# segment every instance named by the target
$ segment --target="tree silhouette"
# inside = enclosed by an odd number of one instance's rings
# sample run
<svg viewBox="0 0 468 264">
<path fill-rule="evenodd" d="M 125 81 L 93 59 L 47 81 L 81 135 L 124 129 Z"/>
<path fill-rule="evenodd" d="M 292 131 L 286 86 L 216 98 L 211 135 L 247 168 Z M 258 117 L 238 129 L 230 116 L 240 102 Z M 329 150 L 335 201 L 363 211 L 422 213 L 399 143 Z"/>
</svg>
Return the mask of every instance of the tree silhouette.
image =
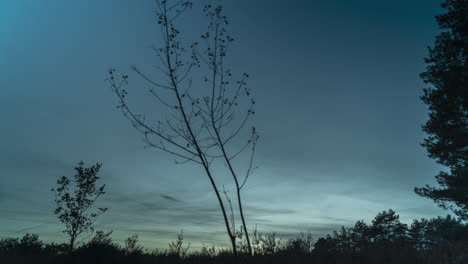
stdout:
<svg viewBox="0 0 468 264">
<path fill-rule="evenodd" d="M 446 209 L 451 209 L 454 213 L 463 218 L 468 219 L 468 82 L 468 0 L 446 0 L 442 6 L 449 11 L 445 14 L 435 17 L 442 31 L 436 38 L 434 47 L 429 48 L 429 55 L 425 60 L 427 67 L 425 72 L 421 74 L 422 79 L 431 86 L 424 89 L 424 94 L 421 98 L 429 107 L 429 119 L 423 126 L 423 131 L 429 135 L 422 145 L 426 148 L 430 157 L 440 164 L 448 167 L 450 172 L 441 172 L 435 177 L 440 187 L 429 187 L 415 188 L 415 192 L 419 195 L 433 199 L 438 205 Z"/>
<path fill-rule="evenodd" d="M 134 65 L 130 68 L 152 86 L 149 92 L 160 106 L 166 107 L 170 117 L 163 120 L 153 121 L 138 113 L 127 103 L 128 94 L 124 87 L 128 82 L 128 75 L 122 75 L 118 81 L 114 69 L 110 69 L 108 80 L 119 101 L 119 107 L 123 114 L 142 135 L 147 146 L 162 150 L 176 157 L 178 163 L 193 162 L 202 166 L 214 191 L 222 213 L 226 229 L 232 245 L 233 252 L 237 256 L 236 233 L 233 217 L 229 217 L 226 202 L 231 202 L 223 199 L 214 175 L 213 162 L 218 161 L 225 165 L 227 175 L 231 176 L 235 189 L 236 201 L 249 254 L 253 254 L 241 199 L 241 190 L 254 169 L 253 161 L 258 134 L 253 126 L 248 134 L 244 131 L 255 112 L 253 108 L 255 101 L 252 97 L 252 91 L 247 85 L 248 74 L 244 73 L 241 78 L 233 80 L 233 75 L 225 62 L 230 46 L 234 40 L 227 32 L 228 18 L 223 14 L 221 5 L 205 5 L 203 9 L 209 21 L 207 32 L 201 35 L 201 41 L 186 45 L 181 39 L 177 19 L 183 12 L 192 7 L 192 3 L 187 1 L 156 1 L 158 8 L 158 23 L 161 28 L 163 39 L 162 47 L 154 49 L 163 76 L 156 81 Z M 241 171 L 232 161 L 245 151 L 250 149 L 245 168 Z M 244 141 L 237 140 L 238 136 L 246 136 Z"/>
<path fill-rule="evenodd" d="M 140 245 L 138 240 L 138 236 L 139 235 L 135 234 L 125 239 L 124 243 L 125 247 L 124 248 L 126 255 L 133 256 L 137 255 L 141 255 L 144 251 L 144 250 L 143 246 Z"/>
<path fill-rule="evenodd" d="M 414 220 L 410 227 L 400 221 L 399 216 L 392 209 L 378 213 L 372 221 L 371 226 L 362 221 L 357 221 L 354 227 L 348 228 L 342 227 L 340 231 L 335 231 L 330 235 L 320 238 L 315 242 L 313 252 L 318 255 L 328 259 L 339 256 L 346 256 L 344 263 L 355 263 L 349 260 L 350 256 L 372 257 L 373 261 L 355 262 L 356 263 L 382 263 L 379 259 L 384 260 L 387 256 L 391 256 L 396 253 L 406 262 L 400 262 L 396 261 L 396 263 L 430 263 L 426 261 L 431 259 L 431 263 L 440 263 L 441 259 L 466 259 L 467 240 L 468 225 L 464 224 L 461 220 L 450 216 L 427 219 Z"/>
<path fill-rule="evenodd" d="M 94 230 L 92 226 L 98 216 L 106 211 L 108 208 L 102 208 L 92 211 L 92 208 L 96 200 L 105 193 L 104 189 L 105 185 L 97 187 L 96 182 L 99 178 L 97 175 L 102 165 L 98 163 L 90 167 L 85 167 L 82 160 L 75 169 L 76 173 L 74 176 L 74 186 L 71 188 L 71 180 L 63 175 L 57 182 L 57 188 L 51 190 L 55 195 L 55 202 L 57 206 L 54 212 L 58 218 L 65 226 L 64 232 L 69 236 L 69 252 L 73 251 L 76 242 L 76 238 L 82 233 Z"/>
<path fill-rule="evenodd" d="M 394 211 L 390 209 L 391 210 L 381 212 L 373 219 L 372 224 L 370 231 L 371 237 L 374 243 L 393 243 L 401 241 L 406 238 L 407 225 L 400 222 L 399 217 Z"/>
</svg>

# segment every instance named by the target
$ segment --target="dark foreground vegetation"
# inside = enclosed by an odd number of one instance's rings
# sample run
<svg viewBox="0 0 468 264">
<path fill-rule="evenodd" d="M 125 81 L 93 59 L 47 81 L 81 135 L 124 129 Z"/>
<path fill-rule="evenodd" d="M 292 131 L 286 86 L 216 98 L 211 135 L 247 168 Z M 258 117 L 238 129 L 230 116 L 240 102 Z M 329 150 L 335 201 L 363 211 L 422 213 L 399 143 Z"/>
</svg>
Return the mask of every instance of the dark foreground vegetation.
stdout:
<svg viewBox="0 0 468 264">
<path fill-rule="evenodd" d="M 360 221 L 356 222 L 354 226 L 349 228 L 343 227 L 339 230 L 319 239 L 313 239 L 311 235 L 303 234 L 297 237 L 282 241 L 276 234 L 261 234 L 255 231 L 251 233 L 252 246 L 256 256 L 248 256 L 245 240 L 239 233 L 239 252 L 238 263 L 426 263 L 443 264 L 468 263 L 468 225 L 457 219 L 450 216 L 429 219 L 414 220 L 410 226 L 401 222 L 398 215 L 394 211 L 390 210 L 379 213 L 370 224 Z M 232 255 L 230 250 L 205 247 L 193 252 L 185 245 L 182 234 L 164 250 L 147 251 L 140 246 L 136 234 L 126 239 L 124 245 L 120 245 L 112 241 L 110 232 L 97 231 L 92 239 L 85 243 L 80 245 L 70 254 L 68 244 L 47 244 L 40 240 L 37 235 L 27 234 L 20 238 L 7 238 L 0 240 L 0 263 L 235 263 L 236 259 Z"/>
</svg>

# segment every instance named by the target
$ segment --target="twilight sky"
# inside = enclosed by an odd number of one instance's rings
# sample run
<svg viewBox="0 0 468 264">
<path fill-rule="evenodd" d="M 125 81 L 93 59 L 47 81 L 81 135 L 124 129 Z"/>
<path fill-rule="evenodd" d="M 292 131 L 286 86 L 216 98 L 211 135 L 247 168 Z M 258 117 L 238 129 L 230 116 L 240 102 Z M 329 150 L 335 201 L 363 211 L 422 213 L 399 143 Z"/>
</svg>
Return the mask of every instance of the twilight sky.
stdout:
<svg viewBox="0 0 468 264">
<path fill-rule="evenodd" d="M 417 75 L 424 70 L 423 59 L 438 30 L 433 16 L 442 12 L 439 0 L 403 0 L 385 1 L 363 0 L 225 0 L 223 4 L 230 19 L 230 32 L 236 38 L 229 63 L 236 73 L 248 72 L 257 103 L 255 124 L 261 135 L 257 153 L 258 170 L 243 189 L 248 224 L 262 232 L 276 232 L 285 236 L 306 232 L 321 236 L 343 225 L 348 226 L 361 219 L 369 221 L 380 211 L 392 208 L 408 223 L 413 219 L 447 214 L 429 200 L 417 196 L 412 190 L 416 186 L 434 183 L 433 177 L 441 168 L 428 158 L 420 143 L 424 136 L 419 126 L 427 119 L 426 107 L 419 99 L 424 85 Z M 205 244 L 225 245 L 227 238 L 215 197 L 204 171 L 194 164 L 176 165 L 173 157 L 154 149 L 145 149 L 140 137 L 115 107 L 117 102 L 105 79 L 109 66 L 128 73 L 130 63 L 151 71 L 158 62 L 150 48 L 161 41 L 155 18 L 153 0 L 105 0 L 2 0 L 0 4 L 0 153 L 0 238 L 36 233 L 44 240 L 63 242 L 67 239 L 60 231 L 62 227 L 53 214 L 53 195 L 50 191 L 58 177 L 73 174 L 73 167 L 79 161 L 103 163 L 101 182 L 107 184 L 107 193 L 97 205 L 109 207 L 109 211 L 98 220 L 97 229 L 114 230 L 113 236 L 118 242 L 136 232 L 148 248 L 163 247 L 182 229 L 187 240 L 195 247 Z M 189 39 L 205 29 L 206 21 L 196 8 L 183 17 Z M 137 79 L 128 91 L 142 91 Z"/>
</svg>

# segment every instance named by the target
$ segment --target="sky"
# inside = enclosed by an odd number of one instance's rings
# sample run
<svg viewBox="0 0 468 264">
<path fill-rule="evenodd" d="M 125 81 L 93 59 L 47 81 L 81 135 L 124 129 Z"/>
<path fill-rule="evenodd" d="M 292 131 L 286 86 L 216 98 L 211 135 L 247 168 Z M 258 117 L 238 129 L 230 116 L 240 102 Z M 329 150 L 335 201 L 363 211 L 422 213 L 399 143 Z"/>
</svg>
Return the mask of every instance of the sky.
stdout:
<svg viewBox="0 0 468 264">
<path fill-rule="evenodd" d="M 256 155 L 257 170 L 242 190 L 247 224 L 261 232 L 275 232 L 284 237 L 310 232 L 316 237 L 329 233 L 341 226 L 350 226 L 362 219 L 369 223 L 377 213 L 391 208 L 396 211 L 404 222 L 448 214 L 429 200 L 413 193 L 413 187 L 434 184 L 434 176 L 442 168 L 428 158 L 420 144 L 425 136 L 420 128 L 427 118 L 427 108 L 419 99 L 425 86 L 418 76 L 425 68 L 423 59 L 439 30 L 433 16 L 443 12 L 439 0 L 385 1 L 357 0 L 292 0 L 224 0 L 222 4 L 230 21 L 229 30 L 235 41 L 228 62 L 236 74 L 246 72 L 250 73 L 249 87 L 253 89 L 257 104 L 254 123 L 261 136 Z M 175 164 L 174 158 L 158 150 L 144 147 L 141 137 L 116 108 L 116 99 L 106 80 L 109 67 L 128 73 L 132 64 L 153 72 L 158 62 L 150 48 L 161 44 L 153 1 L 107 0 L 2 0 L 0 4 L 0 170 L 0 238 L 21 236 L 27 233 L 36 233 L 45 241 L 66 242 L 62 226 L 53 213 L 54 197 L 50 190 L 60 176 L 73 176 L 75 163 L 82 160 L 88 165 L 98 162 L 103 163 L 100 182 L 106 185 L 107 192 L 96 205 L 110 208 L 97 222 L 95 228 L 113 232 L 112 237 L 118 242 L 137 233 L 147 248 L 164 248 L 182 229 L 185 238 L 195 249 L 203 244 L 222 246 L 228 245 L 221 213 L 207 177 L 197 164 Z M 206 28 L 206 21 L 198 10 L 204 1 L 195 1 L 195 7 L 181 18 L 184 39 L 193 39 Z M 156 117 L 162 114 L 154 104 L 147 104 L 137 77 L 130 74 L 129 93 L 135 93 L 134 103 Z"/>
</svg>

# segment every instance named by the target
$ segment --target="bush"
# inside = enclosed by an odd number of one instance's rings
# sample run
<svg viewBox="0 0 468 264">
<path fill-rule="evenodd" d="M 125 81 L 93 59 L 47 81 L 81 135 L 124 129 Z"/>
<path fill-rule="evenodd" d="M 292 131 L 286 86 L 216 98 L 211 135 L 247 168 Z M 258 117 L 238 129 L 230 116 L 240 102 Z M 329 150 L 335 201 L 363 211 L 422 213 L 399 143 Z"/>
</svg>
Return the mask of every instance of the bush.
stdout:
<svg viewBox="0 0 468 264">
<path fill-rule="evenodd" d="M 42 241 L 40 241 L 38 235 L 32 234 L 25 234 L 21 239 L 15 238 L 7 238 L 0 240 L 0 256 L 29 256 L 40 255 L 44 253 L 44 246 Z"/>
<path fill-rule="evenodd" d="M 94 237 L 87 243 L 79 247 L 74 253 L 74 255 L 90 257 L 99 257 L 118 256 L 125 255 L 124 251 L 118 244 L 114 243 L 110 237 L 111 231 L 109 232 L 97 231 Z"/>
<path fill-rule="evenodd" d="M 125 243 L 124 251 L 127 256 L 132 256 L 141 255 L 143 252 L 143 248 L 142 246 L 138 244 L 138 236 L 139 235 L 135 234 L 126 239 L 124 243 Z"/>
</svg>

